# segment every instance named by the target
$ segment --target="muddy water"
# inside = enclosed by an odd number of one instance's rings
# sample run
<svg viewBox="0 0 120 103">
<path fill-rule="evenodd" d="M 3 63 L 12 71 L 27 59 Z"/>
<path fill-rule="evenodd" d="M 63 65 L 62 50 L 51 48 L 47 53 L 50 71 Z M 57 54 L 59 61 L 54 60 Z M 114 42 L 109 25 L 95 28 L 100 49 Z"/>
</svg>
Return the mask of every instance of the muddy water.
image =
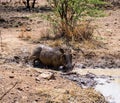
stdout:
<svg viewBox="0 0 120 103">
<path fill-rule="evenodd" d="M 100 92 L 105 96 L 106 100 L 108 100 L 109 103 L 120 103 L 120 69 L 75 69 L 76 72 L 81 74 L 85 74 L 91 72 L 89 73 L 93 73 L 99 76 L 103 75 L 108 76 L 112 76 L 112 78 L 103 78 L 105 77 L 101 78 L 102 77 L 94 79 L 99 83 L 95 86 L 95 89 Z"/>
<path fill-rule="evenodd" d="M 98 83 L 95 88 L 96 90 L 101 92 L 106 98 L 106 100 L 107 100 L 111 103 L 120 103 L 120 82 L 117 82 L 118 79 L 115 79 L 115 81 L 112 81 L 108 83 L 109 82 L 105 82 L 108 80 L 99 78 L 97 81 L 99 81 L 99 85 Z"/>
</svg>

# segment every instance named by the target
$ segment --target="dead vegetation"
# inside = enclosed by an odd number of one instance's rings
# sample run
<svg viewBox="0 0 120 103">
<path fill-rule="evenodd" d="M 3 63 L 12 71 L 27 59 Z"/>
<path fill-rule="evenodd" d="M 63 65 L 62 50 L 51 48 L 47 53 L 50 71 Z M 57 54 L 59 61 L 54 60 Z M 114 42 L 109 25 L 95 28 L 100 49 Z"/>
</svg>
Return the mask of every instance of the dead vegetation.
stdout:
<svg viewBox="0 0 120 103">
<path fill-rule="evenodd" d="M 89 40 L 92 39 L 93 35 L 94 26 L 93 28 L 90 24 L 90 21 L 80 21 L 77 25 L 76 24 L 74 28 L 71 28 L 65 24 L 62 24 L 59 28 L 62 28 L 63 31 L 63 28 L 66 35 L 66 38 L 72 38 L 72 41 L 76 41 L 80 42 L 85 40 Z M 58 29 L 59 31 L 60 33 L 61 31 L 62 30 Z"/>
<path fill-rule="evenodd" d="M 18 38 L 24 39 L 28 40 L 31 39 L 32 35 L 30 31 L 32 30 L 25 25 L 24 24 L 21 28 L 21 31 L 19 35 L 18 34 Z"/>
</svg>

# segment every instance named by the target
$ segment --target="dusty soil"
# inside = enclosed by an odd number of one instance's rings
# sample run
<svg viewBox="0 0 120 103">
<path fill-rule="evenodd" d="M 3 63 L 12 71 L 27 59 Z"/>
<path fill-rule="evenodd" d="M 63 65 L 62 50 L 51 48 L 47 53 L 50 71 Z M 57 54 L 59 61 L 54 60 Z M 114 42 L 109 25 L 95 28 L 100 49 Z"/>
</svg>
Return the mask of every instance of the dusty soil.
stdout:
<svg viewBox="0 0 120 103">
<path fill-rule="evenodd" d="M 63 40 L 58 41 L 50 40 L 40 40 L 41 37 L 48 36 L 54 36 L 50 30 L 51 26 L 46 20 L 42 19 L 41 14 L 44 15 L 52 11 L 48 8 L 46 9 L 42 7 L 46 4 L 43 0 L 39 0 L 42 5 L 43 6 L 39 6 L 34 10 L 30 12 L 23 8 L 23 6 L 18 7 L 17 8 L 18 4 L 0 4 L 0 27 L 2 39 L 2 48 L 0 48 L 0 92 L 0 103 L 94 103 L 92 102 L 99 103 L 105 103 L 104 97 L 99 93 L 91 89 L 83 89 L 75 83 L 60 76 L 60 72 L 50 70 L 38 69 L 30 67 L 25 60 L 33 49 L 36 46 L 40 44 L 55 45 L 62 45 L 66 47 L 66 45 Z M 105 11 L 108 16 L 98 18 L 91 23 L 97 27 L 94 33 L 94 39 L 100 42 L 91 41 L 93 42 L 84 41 L 84 43 L 76 44 L 75 43 L 75 47 L 83 50 L 84 55 L 79 51 L 74 51 L 75 56 L 73 61 L 76 62 L 75 68 L 110 68 L 114 69 L 116 68 L 120 69 L 120 13 L 120 9 L 109 10 Z M 54 78 L 48 79 L 43 78 L 39 75 L 46 72 L 51 72 L 54 74 Z M 16 61 L 15 57 L 19 57 L 20 61 Z M 100 45 L 96 44 L 100 43 Z M 94 81 L 93 82 L 94 85 Z"/>
<path fill-rule="evenodd" d="M 108 10 L 104 12 L 108 15 L 107 16 L 100 18 L 98 18 L 92 23 L 96 25 L 96 29 L 94 33 L 94 38 L 100 42 L 98 43 L 102 45 L 97 45 L 97 42 L 92 42 L 94 41 L 89 42 L 85 42 L 83 50 L 85 51 L 85 58 L 81 59 L 80 60 L 78 63 L 78 67 L 81 68 L 92 68 L 97 69 L 95 68 L 100 68 L 104 69 L 107 68 L 112 69 L 110 68 L 116 69 L 120 68 L 120 17 L 119 19 L 120 13 L 120 9 L 115 9 L 117 10 Z"/>
<path fill-rule="evenodd" d="M 68 80 L 61 78 L 57 72 L 48 70 L 50 71 L 48 72 L 54 73 L 54 78 L 48 79 L 50 80 L 41 77 L 40 75 L 44 72 L 44 73 L 49 71 L 27 68 L 20 68 L 19 66 L 15 65 L 11 64 L 13 65 L 0 65 L 1 70 L 0 73 L 0 103 L 74 103 L 94 103 L 92 102 L 101 103 L 105 103 L 104 97 L 100 94 L 92 89 L 82 89 L 76 84 Z"/>
</svg>

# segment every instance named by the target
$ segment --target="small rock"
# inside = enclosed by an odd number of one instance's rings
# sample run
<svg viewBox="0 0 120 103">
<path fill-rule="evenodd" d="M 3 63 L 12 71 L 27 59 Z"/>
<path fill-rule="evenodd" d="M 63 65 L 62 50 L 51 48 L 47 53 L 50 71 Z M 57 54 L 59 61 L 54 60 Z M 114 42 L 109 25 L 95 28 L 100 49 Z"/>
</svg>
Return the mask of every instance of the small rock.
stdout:
<svg viewBox="0 0 120 103">
<path fill-rule="evenodd" d="M 42 21 L 38 21 L 37 24 L 43 23 L 42 22 Z"/>
<path fill-rule="evenodd" d="M 29 26 L 28 28 L 27 26 L 26 31 L 31 31 L 32 30 Z"/>
<path fill-rule="evenodd" d="M 17 88 L 19 91 L 23 91 L 23 89 L 19 87 Z"/>
<path fill-rule="evenodd" d="M 92 78 L 91 79 L 96 77 L 96 75 L 92 73 L 90 73 L 86 74 L 87 79 L 88 78 Z"/>
<path fill-rule="evenodd" d="M 40 78 L 38 77 L 35 78 L 36 81 L 40 81 Z"/>
<path fill-rule="evenodd" d="M 9 78 L 13 78 L 15 77 L 11 75 L 10 77 L 9 75 Z"/>
<path fill-rule="evenodd" d="M 105 23 L 105 26 L 109 26 L 108 22 L 106 25 Z"/>
<path fill-rule="evenodd" d="M 117 24 L 117 22 L 114 22 L 114 24 Z"/>
<path fill-rule="evenodd" d="M 40 74 L 39 77 L 40 78 L 51 80 L 49 79 L 55 79 L 54 73 L 50 72 L 44 72 Z"/>
<path fill-rule="evenodd" d="M 31 19 L 28 21 L 32 22 L 34 20 Z"/>
<path fill-rule="evenodd" d="M 83 64 L 82 69 L 85 69 L 87 67 L 84 65 Z"/>
<path fill-rule="evenodd" d="M 112 29 L 106 29 L 107 32 L 112 33 Z"/>
<path fill-rule="evenodd" d="M 28 76 L 32 77 L 34 75 L 31 74 Z"/>
<path fill-rule="evenodd" d="M 38 99 L 36 99 L 35 102 L 38 102 Z"/>
<path fill-rule="evenodd" d="M 34 103 L 38 103 L 35 101 L 31 102 Z"/>
</svg>

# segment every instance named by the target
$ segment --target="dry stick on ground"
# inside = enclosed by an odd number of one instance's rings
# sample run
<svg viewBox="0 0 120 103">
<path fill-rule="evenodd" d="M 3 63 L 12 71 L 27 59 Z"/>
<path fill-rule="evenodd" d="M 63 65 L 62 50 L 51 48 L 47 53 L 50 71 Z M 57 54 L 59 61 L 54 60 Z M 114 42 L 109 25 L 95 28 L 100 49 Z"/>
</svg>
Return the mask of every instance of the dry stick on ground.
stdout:
<svg viewBox="0 0 120 103">
<path fill-rule="evenodd" d="M 0 41 L 1 51 L 3 51 L 2 44 L 2 38 L 1 29 L 0 32 Z"/>
<path fill-rule="evenodd" d="M 2 100 L 11 90 L 15 88 L 15 87 L 18 83 L 19 82 L 15 82 L 15 84 L 8 90 L 0 97 L 0 100 Z"/>
</svg>

